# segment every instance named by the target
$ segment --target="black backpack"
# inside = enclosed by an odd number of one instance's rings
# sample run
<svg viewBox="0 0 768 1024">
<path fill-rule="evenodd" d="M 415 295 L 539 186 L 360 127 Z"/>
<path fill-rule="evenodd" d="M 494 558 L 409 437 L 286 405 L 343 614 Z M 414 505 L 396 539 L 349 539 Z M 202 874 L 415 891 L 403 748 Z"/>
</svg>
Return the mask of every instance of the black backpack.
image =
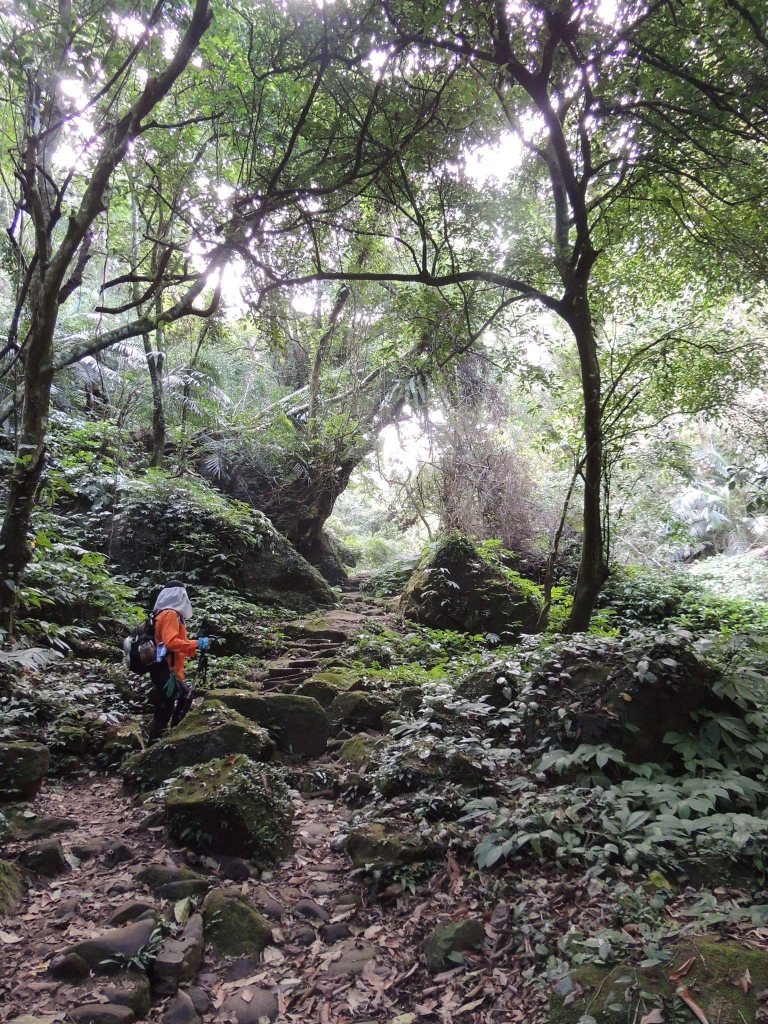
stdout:
<svg viewBox="0 0 768 1024">
<path fill-rule="evenodd" d="M 124 662 L 127 668 L 133 672 L 140 675 L 147 673 L 156 662 L 157 654 L 157 649 L 154 638 L 155 620 L 154 614 L 150 614 L 140 627 L 124 641 Z"/>
</svg>

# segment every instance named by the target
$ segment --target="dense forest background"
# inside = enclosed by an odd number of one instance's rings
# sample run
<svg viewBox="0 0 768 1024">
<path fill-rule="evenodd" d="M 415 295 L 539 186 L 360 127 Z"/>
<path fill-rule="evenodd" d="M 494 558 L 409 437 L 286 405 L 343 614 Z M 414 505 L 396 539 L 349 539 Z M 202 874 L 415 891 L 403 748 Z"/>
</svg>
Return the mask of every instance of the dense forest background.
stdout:
<svg viewBox="0 0 768 1024">
<path fill-rule="evenodd" d="M 146 692 L 127 697 L 120 647 L 170 576 L 188 583 L 196 615 L 190 629 L 211 633 L 218 670 L 197 687 L 215 713 L 251 717 L 273 737 L 254 755 L 252 725 L 226 751 L 162 741 L 170 759 L 150 768 L 155 787 L 223 754 L 287 758 L 288 784 L 306 794 L 303 755 L 277 724 L 242 698 L 272 688 L 311 705 L 335 761 L 322 789 L 351 808 L 340 831 L 352 852 L 362 829 L 413 830 L 432 843 L 409 857 L 349 853 L 366 878 L 366 912 L 377 914 L 382 885 L 398 885 L 402 901 L 431 892 L 430 871 L 470 871 L 474 908 L 486 914 L 487 996 L 499 1014 L 455 976 L 443 1022 L 464 1002 L 471 1020 L 614 1020 L 625 1005 L 632 1021 L 763 1019 L 768 966 L 749 961 L 765 983 L 702 975 L 698 991 L 644 976 L 616 994 L 615 965 L 671 970 L 693 935 L 765 949 L 768 924 L 763 848 L 768 821 L 768 386 L 767 202 L 768 36 L 764 7 L 749 0 L 634 0 L 177 2 L 0 0 L 0 763 L 19 765 L 41 742 L 51 755 L 51 777 L 83 800 L 91 764 L 140 788 Z M 513 1010 L 491 962 L 502 945 L 516 960 Z M 472 966 L 478 935 L 429 967 Z M 545 910 L 535 924 L 526 906 L 540 873 Z M 181 838 L 207 857 L 216 842 L 190 829 Z M 383 1022 L 411 1004 L 364 1005 Z M 9 841 L 24 845 L 18 814 L 6 815 Z M 560 873 L 569 880 L 572 910 L 560 912 Z M 86 728 L 96 738 L 73 745 L 66 730 Z M 0 796 L 15 801 L 31 793 L 0 783 Z M 99 679 L 77 707 L 78 679 Z M 523 906 L 501 924 L 494 905 Z"/>
</svg>

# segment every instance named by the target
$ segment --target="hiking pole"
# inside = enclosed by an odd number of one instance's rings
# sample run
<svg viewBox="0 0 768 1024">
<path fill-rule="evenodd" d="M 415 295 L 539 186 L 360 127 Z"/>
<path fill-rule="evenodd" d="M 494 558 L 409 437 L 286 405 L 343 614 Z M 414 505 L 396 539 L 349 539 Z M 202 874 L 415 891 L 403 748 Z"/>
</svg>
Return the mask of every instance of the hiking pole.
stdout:
<svg viewBox="0 0 768 1024">
<path fill-rule="evenodd" d="M 207 683 L 209 663 L 208 649 L 199 654 L 196 677 L 196 682 L 199 681 L 205 687 Z M 207 619 L 203 619 L 200 627 L 200 631 L 203 636 L 207 636 L 209 628 L 209 624 Z"/>
</svg>

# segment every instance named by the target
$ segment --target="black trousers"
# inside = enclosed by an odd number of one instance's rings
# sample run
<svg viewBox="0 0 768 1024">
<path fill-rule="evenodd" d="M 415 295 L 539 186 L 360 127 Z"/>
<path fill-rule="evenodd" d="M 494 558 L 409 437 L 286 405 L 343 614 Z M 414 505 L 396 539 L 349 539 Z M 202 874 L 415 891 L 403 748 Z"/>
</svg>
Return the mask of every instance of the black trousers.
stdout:
<svg viewBox="0 0 768 1024">
<path fill-rule="evenodd" d="M 154 684 L 154 716 L 149 728 L 148 739 L 150 743 L 156 742 L 169 725 L 173 728 L 180 722 L 189 710 L 192 702 L 192 688 L 186 683 L 175 680 L 175 684 L 171 691 L 170 695 L 166 692 L 171 675 L 168 663 L 164 660 L 150 668 L 150 676 Z"/>
</svg>

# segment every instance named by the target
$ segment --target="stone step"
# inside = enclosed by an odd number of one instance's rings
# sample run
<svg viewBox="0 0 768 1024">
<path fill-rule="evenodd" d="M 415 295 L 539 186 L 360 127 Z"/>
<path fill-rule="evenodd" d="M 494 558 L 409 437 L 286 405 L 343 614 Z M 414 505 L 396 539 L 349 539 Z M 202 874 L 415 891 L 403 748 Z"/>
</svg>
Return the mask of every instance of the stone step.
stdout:
<svg viewBox="0 0 768 1024">
<path fill-rule="evenodd" d="M 287 664 L 280 666 L 272 666 L 268 668 L 268 678 L 273 679 L 279 678 L 298 677 L 304 678 L 310 674 L 310 669 L 303 669 L 294 667 Z"/>
</svg>

